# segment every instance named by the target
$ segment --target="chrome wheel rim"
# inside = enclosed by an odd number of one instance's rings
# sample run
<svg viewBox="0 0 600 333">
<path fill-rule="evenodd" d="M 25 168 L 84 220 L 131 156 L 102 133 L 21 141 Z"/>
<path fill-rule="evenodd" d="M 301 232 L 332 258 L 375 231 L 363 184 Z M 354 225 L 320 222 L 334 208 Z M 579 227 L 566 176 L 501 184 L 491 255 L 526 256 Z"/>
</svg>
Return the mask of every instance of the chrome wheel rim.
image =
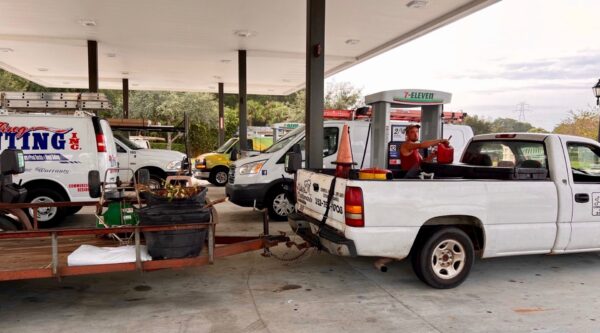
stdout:
<svg viewBox="0 0 600 333">
<path fill-rule="evenodd" d="M 274 198 L 273 203 L 273 208 L 275 212 L 276 213 L 281 216 L 287 216 L 294 211 L 294 207 L 290 202 L 287 197 L 285 193 L 280 193 Z"/>
<path fill-rule="evenodd" d="M 454 239 L 447 239 L 438 243 L 434 249 L 430 261 L 434 274 L 441 279 L 448 280 L 456 277 L 462 272 L 465 266 L 466 256 L 464 246 Z"/>
<path fill-rule="evenodd" d="M 48 221 L 52 219 L 57 215 L 58 209 L 57 207 L 41 207 L 37 209 L 37 218 L 39 222 L 44 222 Z M 55 202 L 52 198 L 45 196 L 41 196 L 33 199 L 30 203 L 53 203 Z M 32 217 L 34 213 L 34 209 L 29 209 L 29 213 Z"/>
<path fill-rule="evenodd" d="M 148 187 L 151 189 L 161 189 L 161 182 L 158 180 L 154 179 L 150 179 L 148 182 Z"/>
<path fill-rule="evenodd" d="M 215 178 L 216 182 L 219 184 L 224 184 L 227 182 L 228 176 L 227 172 L 221 171 L 220 171 L 216 173 Z"/>
</svg>

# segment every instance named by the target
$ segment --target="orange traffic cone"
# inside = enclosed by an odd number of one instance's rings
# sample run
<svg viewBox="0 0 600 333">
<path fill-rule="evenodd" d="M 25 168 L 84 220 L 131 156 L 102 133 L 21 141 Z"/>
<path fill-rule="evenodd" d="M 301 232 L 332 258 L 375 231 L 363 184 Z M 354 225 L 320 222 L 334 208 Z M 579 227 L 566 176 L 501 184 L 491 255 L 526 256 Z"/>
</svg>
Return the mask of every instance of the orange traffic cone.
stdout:
<svg viewBox="0 0 600 333">
<path fill-rule="evenodd" d="M 351 145 L 349 135 L 349 129 L 348 125 L 344 125 L 342 132 L 341 138 L 336 161 L 334 164 L 336 164 L 336 177 L 349 178 L 349 175 L 351 167 L 354 163 L 352 157 Z"/>
</svg>

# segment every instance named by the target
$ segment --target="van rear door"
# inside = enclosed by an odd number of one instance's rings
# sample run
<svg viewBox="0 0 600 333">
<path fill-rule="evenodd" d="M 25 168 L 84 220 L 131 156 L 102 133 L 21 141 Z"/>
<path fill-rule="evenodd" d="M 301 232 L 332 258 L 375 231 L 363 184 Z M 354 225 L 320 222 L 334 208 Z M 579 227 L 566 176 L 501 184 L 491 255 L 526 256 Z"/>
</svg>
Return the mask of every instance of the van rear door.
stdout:
<svg viewBox="0 0 600 333">
<path fill-rule="evenodd" d="M 112 131 L 108 122 L 97 117 L 92 117 L 96 139 L 96 146 L 98 154 L 98 163 L 101 179 L 103 179 L 107 169 L 118 167 L 116 147 Z M 108 172 L 106 177 L 105 182 L 115 182 L 118 174 L 116 170 Z"/>
</svg>

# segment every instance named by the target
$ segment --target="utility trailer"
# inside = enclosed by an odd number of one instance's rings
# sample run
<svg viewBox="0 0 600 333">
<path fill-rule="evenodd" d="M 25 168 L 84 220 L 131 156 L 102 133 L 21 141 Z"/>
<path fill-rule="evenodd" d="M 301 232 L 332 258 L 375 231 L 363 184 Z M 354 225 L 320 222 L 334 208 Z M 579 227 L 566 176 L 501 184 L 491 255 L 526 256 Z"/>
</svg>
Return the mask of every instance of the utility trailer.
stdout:
<svg viewBox="0 0 600 333">
<path fill-rule="evenodd" d="M 203 224 L 184 224 L 160 226 L 128 226 L 98 229 L 86 228 L 79 228 L 44 230 L 14 231 L 0 232 L 0 281 L 35 279 L 40 278 L 60 278 L 68 276 L 130 271 L 151 271 L 165 269 L 174 269 L 213 264 L 215 259 L 262 249 L 267 253 L 269 248 L 290 240 L 284 235 L 269 235 L 268 216 L 263 214 L 263 234 L 255 237 L 241 236 L 217 236 L 215 230 L 218 223 L 218 216 L 215 209 L 211 207 L 211 221 Z M 142 232 L 178 230 L 191 230 L 194 229 L 208 229 L 208 237 L 207 244 L 200 255 L 196 257 L 145 261 L 141 261 Z M 103 247 L 120 245 L 118 241 L 102 237 L 114 233 L 133 233 L 133 245 L 135 245 L 136 261 L 128 263 L 87 265 L 83 266 L 67 266 L 67 256 L 81 245 L 85 244 Z M 22 204 L 9 204 L 1 203 L 0 209 L 37 208 L 42 205 Z M 43 206 L 69 206 L 75 203 L 51 203 Z M 96 206 L 98 202 L 86 202 L 85 206 Z"/>
</svg>

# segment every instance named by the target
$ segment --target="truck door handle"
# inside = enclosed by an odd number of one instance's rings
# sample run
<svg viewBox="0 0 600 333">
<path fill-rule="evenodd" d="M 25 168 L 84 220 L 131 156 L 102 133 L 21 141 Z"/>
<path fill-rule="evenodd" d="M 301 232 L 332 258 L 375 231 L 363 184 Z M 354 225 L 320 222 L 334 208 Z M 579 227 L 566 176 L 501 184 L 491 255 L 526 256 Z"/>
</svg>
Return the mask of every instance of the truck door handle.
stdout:
<svg viewBox="0 0 600 333">
<path fill-rule="evenodd" d="M 574 197 L 576 202 L 580 203 L 584 203 L 589 202 L 589 195 L 586 193 L 576 193 Z"/>
</svg>

